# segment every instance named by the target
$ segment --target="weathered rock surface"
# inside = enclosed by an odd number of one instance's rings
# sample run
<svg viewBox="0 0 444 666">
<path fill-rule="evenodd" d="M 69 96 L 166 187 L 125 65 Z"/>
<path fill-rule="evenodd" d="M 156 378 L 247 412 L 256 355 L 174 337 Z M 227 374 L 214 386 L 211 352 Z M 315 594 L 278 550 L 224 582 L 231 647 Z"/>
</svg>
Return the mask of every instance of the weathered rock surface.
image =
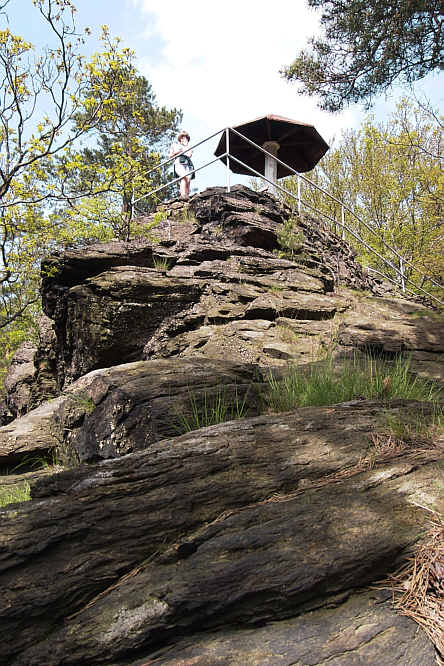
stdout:
<svg viewBox="0 0 444 666">
<path fill-rule="evenodd" d="M 31 454 L 40 454 L 45 457 L 51 449 L 55 449 L 59 441 L 59 435 L 56 418 L 58 408 L 64 402 L 61 396 L 45 403 L 23 416 L 0 428 L 0 459 L 2 464 L 10 468 L 23 462 L 23 456 Z"/>
<path fill-rule="evenodd" d="M 37 351 L 19 359 L 11 371 L 9 401 L 17 419 L 0 429 L 0 466 L 3 474 L 19 464 L 21 473 L 0 477 L 0 485 L 31 484 L 32 500 L 0 508 L 0 628 L 7 639 L 0 643 L 0 662 L 17 666 L 105 664 L 112 666 L 247 664 L 278 666 L 433 665 L 434 647 L 414 622 L 394 614 L 387 591 L 366 589 L 403 563 L 423 536 L 429 516 L 442 514 L 444 502 L 442 482 L 444 439 L 437 434 L 438 407 L 407 401 L 358 401 L 279 414 L 260 414 L 264 377 L 285 375 L 289 362 L 306 365 L 328 350 L 339 363 L 344 354 L 357 353 L 392 359 L 402 350 L 410 353 L 414 371 L 443 380 L 444 319 L 425 305 L 385 292 L 357 263 L 350 247 L 307 216 L 297 217 L 301 236 L 291 262 L 278 256 L 280 224 L 295 214 L 269 196 L 238 186 L 228 195 L 223 188 L 212 188 L 189 200 L 159 207 L 164 218 L 154 232 L 157 237 L 95 245 L 48 259 L 42 291 L 45 312 Z M 212 406 L 219 396 L 233 409 L 225 415 L 226 423 L 179 435 L 182 417 Z M 434 424 L 434 438 L 417 435 L 402 445 L 387 434 L 387 423 L 403 424 L 420 411 L 423 424 Z M 54 460 L 61 465 L 35 471 L 33 459 Z M 141 233 L 149 229 L 153 216 L 137 221 Z M 248 406 L 248 418 L 233 419 L 240 405 Z"/>
<path fill-rule="evenodd" d="M 56 353 L 57 343 L 53 320 L 45 315 L 41 315 L 38 320 L 39 338 L 39 343 L 34 358 L 35 371 L 31 388 L 31 392 L 28 410 L 37 406 L 46 400 L 50 399 L 59 392 L 56 379 L 57 375 L 58 358 Z"/>
<path fill-rule="evenodd" d="M 25 414 L 33 407 L 52 397 L 58 393 L 56 381 L 56 368 L 57 364 L 55 356 L 56 340 L 52 320 L 42 314 L 38 319 L 39 341 L 26 341 L 20 345 L 13 357 L 4 383 L 6 391 L 4 403 L 0 407 L 0 425 L 5 425 L 14 419 Z"/>
<path fill-rule="evenodd" d="M 32 488 L 33 501 L 1 510 L 0 560 L 2 593 L 1 626 L 11 640 L 0 647 L 2 657 L 16 664 L 79 664 L 111 662 L 140 649 L 154 649 L 161 643 L 171 643 L 180 631 L 233 625 L 240 626 L 284 618 L 327 603 L 329 597 L 376 580 L 403 559 L 424 528 L 424 504 L 433 510 L 442 510 L 443 496 L 436 482 L 435 453 L 421 464 L 419 459 L 392 461 L 365 471 L 358 464 L 369 448 L 369 437 L 381 405 L 366 402 L 352 406 L 302 409 L 298 412 L 233 421 L 152 445 L 149 450 L 42 478 Z M 399 403 L 391 408 L 400 418 L 409 405 Z M 355 466 L 357 475 L 331 477 Z"/>
<path fill-rule="evenodd" d="M 330 607 L 308 612 L 296 618 L 269 623 L 262 627 L 223 629 L 219 631 L 195 634 L 192 640 L 186 638 L 149 657 L 130 662 L 121 662 L 122 666 L 143 666 L 147 664 L 158 666 L 259 666 L 357 666 L 376 665 L 382 663 L 386 666 L 436 666 L 434 648 L 422 632 L 416 628 L 411 620 L 395 614 L 391 607 L 391 593 L 373 590 L 348 598 L 343 594 L 331 600 Z"/>
<path fill-rule="evenodd" d="M 31 342 L 23 342 L 14 355 L 5 381 L 5 386 L 7 393 L 7 397 L 6 404 L 13 418 L 15 418 L 27 412 L 30 400 L 31 387 L 35 371 L 34 358 L 36 351 L 36 345 Z"/>
<path fill-rule="evenodd" d="M 385 352 L 417 351 L 421 352 L 442 353 L 444 333 L 443 320 L 435 317 L 425 311 L 419 311 L 420 316 L 416 321 L 407 316 L 412 313 L 412 307 L 405 303 L 382 299 L 374 300 L 374 306 L 381 312 L 390 310 L 392 315 L 391 319 L 382 320 L 378 317 L 375 322 L 374 310 L 371 314 L 370 307 L 360 309 L 366 311 L 367 318 L 363 312 L 350 314 L 345 318 L 339 330 L 339 342 L 346 346 L 380 349 Z M 396 320 L 393 316 L 394 305 L 398 311 Z"/>
<path fill-rule="evenodd" d="M 423 373 L 439 377 L 444 344 L 442 318 L 434 321 L 432 331 L 429 320 L 430 310 L 417 303 L 378 297 L 378 284 L 365 275 L 349 246 L 310 218 L 300 217 L 298 223 L 304 239 L 292 262 L 278 257 L 278 231 L 292 213 L 269 196 L 238 186 L 229 194 L 222 188 L 213 188 L 193 197 L 187 208 L 166 208 L 164 221 L 155 229 L 156 241 L 140 238 L 129 243 L 116 241 L 66 253 L 47 262 L 48 276 L 43 283 L 43 298 L 46 314 L 54 320 L 55 341 L 50 355 L 47 346 L 38 359 L 57 358 L 57 367 L 39 360 L 33 391 L 33 405 L 37 404 L 40 384 L 45 384 L 44 399 L 52 389 L 53 397 L 68 384 L 94 369 L 145 359 L 200 355 L 270 366 L 291 361 L 304 363 L 315 357 L 321 347 L 339 344 L 339 348 L 371 348 L 378 351 L 411 350 Z M 367 295 L 350 291 L 350 287 L 369 290 Z M 267 321 L 268 325 L 258 331 L 256 321 Z"/>
<path fill-rule="evenodd" d="M 26 460 L 32 453 L 47 456 L 53 449 L 64 462 L 84 462 L 119 456 L 142 449 L 163 438 L 177 435 L 182 427 L 184 417 L 192 420 L 193 407 L 197 410 L 204 402 L 210 409 L 219 395 L 227 405 L 244 405 L 243 413 L 253 415 L 259 413 L 259 391 L 262 385 L 256 369 L 251 366 L 201 358 L 143 361 L 91 372 L 75 382 L 59 396 L 0 429 L 0 465 L 14 465 L 21 461 L 26 464 Z M 228 410 L 227 419 L 232 413 Z"/>
</svg>

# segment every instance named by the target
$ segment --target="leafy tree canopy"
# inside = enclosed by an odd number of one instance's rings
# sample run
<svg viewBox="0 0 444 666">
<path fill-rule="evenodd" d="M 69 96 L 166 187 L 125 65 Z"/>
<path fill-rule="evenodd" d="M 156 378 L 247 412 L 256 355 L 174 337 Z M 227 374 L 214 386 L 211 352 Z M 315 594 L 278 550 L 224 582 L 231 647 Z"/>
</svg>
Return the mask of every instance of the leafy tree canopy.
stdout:
<svg viewBox="0 0 444 666">
<path fill-rule="evenodd" d="M 15 7 L 15 0 L 0 0 L 0 344 L 4 353 L 0 366 L 0 381 L 11 355 L 22 340 L 36 334 L 36 320 L 41 309 L 40 294 L 40 262 L 48 253 L 128 233 L 131 213 L 127 204 L 139 191 L 148 192 L 151 183 L 144 174 L 154 164 L 160 161 L 163 144 L 175 129 L 180 118 L 180 112 L 157 107 L 149 82 L 138 74 L 133 64 L 134 53 L 110 38 L 105 25 L 102 32 L 103 50 L 89 59 L 81 54 L 89 32 L 79 36 L 75 24 L 75 8 L 70 0 L 29 0 L 30 20 L 38 21 L 49 45 L 38 48 L 21 36 L 12 32 L 8 15 Z"/>
<path fill-rule="evenodd" d="M 399 254 L 410 263 L 404 265 L 405 276 L 443 300 L 444 292 L 436 283 L 442 284 L 444 276 L 444 240 L 442 228 L 444 180 L 441 164 L 443 150 L 441 125 L 432 110 L 403 99 L 392 116 L 382 123 L 376 123 L 372 117 L 367 118 L 360 129 L 345 131 L 337 145 L 333 147 L 309 175 L 309 179 L 345 204 L 345 224 L 379 253 L 379 257 L 357 242 L 353 236 L 345 232 L 345 239 L 354 246 L 362 263 L 382 272 L 398 283 L 400 275 L 390 267 L 400 268 Z M 307 184 L 302 184 L 302 199 L 305 207 L 317 217 L 328 220 L 337 233 L 341 234 L 342 206 Z M 289 177 L 286 181 L 286 187 L 297 194 L 297 180 Z M 410 283 L 406 286 L 414 289 Z"/>
<path fill-rule="evenodd" d="M 158 106 L 151 86 L 144 76 L 140 76 L 129 59 L 118 63 L 118 78 L 120 84 L 115 92 L 108 112 L 102 114 L 94 129 L 90 133 L 90 145 L 77 152 L 67 151 L 60 160 L 58 174 L 71 180 L 71 190 L 86 191 L 94 185 L 102 189 L 103 195 L 72 204 L 64 210 L 66 215 L 91 216 L 103 221 L 107 220 L 115 235 L 125 239 L 129 239 L 134 212 L 143 212 L 152 202 L 141 198 L 161 182 L 164 175 L 157 172 L 151 172 L 151 168 L 158 163 L 176 131 L 182 116 L 178 110 Z M 76 123 L 81 126 L 88 120 L 89 107 L 85 104 L 84 110 L 76 115 Z M 107 59 L 107 53 L 96 55 L 99 60 Z M 135 211 L 134 200 L 140 201 Z"/>
<path fill-rule="evenodd" d="M 298 92 L 308 95 L 319 95 L 321 99 L 320 107 L 330 111 L 338 111 L 350 103 L 365 102 L 368 107 L 374 97 L 388 89 L 395 81 L 411 83 L 442 67 L 443 61 L 442 49 L 443 39 L 443 8 L 441 0 L 308 0 L 308 6 L 322 10 L 321 21 L 325 33 L 323 38 L 312 37 L 309 41 L 310 48 L 301 50 L 293 63 L 281 72 L 290 81 L 300 82 Z"/>
</svg>

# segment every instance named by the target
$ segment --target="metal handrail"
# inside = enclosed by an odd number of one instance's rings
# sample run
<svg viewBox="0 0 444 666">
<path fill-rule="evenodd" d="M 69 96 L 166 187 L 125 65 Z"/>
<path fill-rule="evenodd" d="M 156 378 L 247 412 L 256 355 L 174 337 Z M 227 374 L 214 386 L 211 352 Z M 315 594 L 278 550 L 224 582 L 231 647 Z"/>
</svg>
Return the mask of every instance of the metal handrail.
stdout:
<svg viewBox="0 0 444 666">
<path fill-rule="evenodd" d="M 408 278 L 402 275 L 401 271 L 397 267 L 382 256 L 362 239 L 351 229 L 344 223 L 345 229 L 357 240 L 365 246 L 368 250 L 374 254 L 398 273 L 405 280 L 409 282 L 422 292 L 442 305 L 444 305 L 444 303 L 434 296 L 428 293 L 428 292 Z M 276 183 L 273 183 L 258 172 L 234 156 L 229 156 L 244 167 L 251 170 L 253 173 L 290 196 L 296 199 L 294 195 L 283 187 Z M 324 213 L 320 213 L 332 221 L 335 221 Z M 317 210 L 307 202 L 304 202 L 305 205 L 308 205 L 315 210 Z"/>
<path fill-rule="evenodd" d="M 395 254 L 400 261 L 401 270 L 397 268 L 391 261 L 381 255 L 365 241 L 351 228 L 345 224 L 343 211 L 347 210 L 357 221 L 377 236 L 376 232 L 349 207 L 330 193 L 297 172 L 281 160 L 231 127 L 227 127 L 213 134 L 183 151 L 186 152 L 199 146 L 218 135 L 224 132 L 226 133 L 226 152 L 218 156 L 213 160 L 189 172 L 191 175 L 226 157 L 227 179 L 227 190 L 230 191 L 229 167 L 230 159 L 240 164 L 252 174 L 258 177 L 289 196 L 298 202 L 298 210 L 300 211 L 301 203 L 322 215 L 333 223 L 338 224 L 357 240 L 360 244 L 365 247 L 399 275 L 401 279 L 402 290 L 414 294 L 411 290 L 405 288 L 405 281 L 409 282 L 417 289 L 441 305 L 444 305 L 442 301 L 418 285 L 405 275 L 402 269 L 404 264 L 410 266 L 421 276 L 437 286 L 443 288 L 440 284 L 425 274 L 382 239 L 379 239 L 385 247 Z M 233 132 L 251 145 L 289 170 L 298 177 L 298 197 L 287 189 L 277 183 L 271 181 L 262 174 L 240 160 L 229 152 L 229 132 Z M 300 178 L 304 181 L 340 205 L 342 210 L 342 218 L 340 222 L 321 211 L 306 201 L 302 201 L 300 194 Z M 133 201 L 134 204 L 180 181 L 183 177 L 179 177 L 162 185 Z M 148 171 L 147 175 L 174 161 L 179 155 L 175 155 L 152 168 Z M 398 284 L 387 276 L 374 270 L 393 283 Z"/>
<path fill-rule="evenodd" d="M 139 197 L 132 202 L 134 204 L 143 199 L 156 193 L 161 190 L 174 184 L 182 180 L 183 176 L 180 176 L 167 183 L 162 185 L 151 191 L 146 195 Z M 220 157 L 217 157 L 209 162 L 188 172 L 188 175 L 192 175 L 216 162 L 220 160 Z M 227 155 L 226 153 L 221 157 L 225 157 Z M 176 156 L 172 159 L 176 159 L 177 155 Z"/>
<path fill-rule="evenodd" d="M 396 286 L 400 286 L 399 285 L 394 279 L 379 271 L 378 270 L 371 267 L 367 267 L 367 271 L 374 273 L 375 273 L 380 276 L 384 279 L 387 280 Z M 417 296 L 416 292 L 415 292 L 410 289 L 406 287 L 406 291 L 411 294 L 415 296 Z"/>
<path fill-rule="evenodd" d="M 192 150 L 218 135 L 222 133 L 224 129 L 216 132 L 190 147 L 187 146 L 182 152 L 177 154 L 172 157 L 169 157 L 168 159 L 157 165 L 156 165 L 149 170 L 143 173 L 147 175 L 173 161 L 179 156 L 190 150 Z M 152 193 L 149 193 L 140 198 L 143 198 L 150 195 Z M 220 160 L 220 157 L 216 158 Z"/>
<path fill-rule="evenodd" d="M 271 157 L 279 164 L 290 170 L 295 175 L 303 180 L 333 200 L 350 213 L 357 221 L 368 229 L 372 234 L 377 235 L 373 228 L 363 220 L 351 209 L 345 204 L 318 185 L 302 175 L 278 158 L 267 151 L 263 148 L 246 137 L 233 128 L 229 128 L 232 132 L 242 138 L 248 143 L 270 157 Z M 423 273 L 406 259 L 401 254 L 382 239 L 379 239 L 385 247 L 391 251 L 407 265 L 408 265 L 417 271 L 421 276 L 426 278 L 440 288 L 443 286 L 436 282 L 431 278 Z M 262 174 L 260 177 L 263 178 Z"/>
</svg>

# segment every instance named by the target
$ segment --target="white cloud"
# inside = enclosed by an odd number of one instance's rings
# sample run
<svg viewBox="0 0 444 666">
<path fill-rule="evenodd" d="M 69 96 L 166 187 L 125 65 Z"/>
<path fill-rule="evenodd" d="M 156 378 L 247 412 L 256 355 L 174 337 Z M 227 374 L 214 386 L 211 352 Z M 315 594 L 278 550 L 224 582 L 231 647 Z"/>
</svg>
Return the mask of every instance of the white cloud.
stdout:
<svg viewBox="0 0 444 666">
<path fill-rule="evenodd" d="M 328 141 L 341 128 L 351 124 L 353 114 L 349 111 L 335 117 L 317 109 L 313 99 L 296 95 L 296 87 L 287 83 L 279 74 L 279 69 L 291 62 L 297 51 L 317 29 L 317 16 L 306 7 L 305 0 L 278 0 L 265 4 L 250 0 L 226 0 L 223 4 L 200 0 L 186 2 L 175 0 L 132 0 L 146 18 L 144 29 L 147 49 L 140 63 L 141 69 L 150 81 L 160 103 L 182 108 L 184 112 L 184 125 L 191 127 L 195 136 L 195 128 L 200 128 L 199 137 L 228 125 L 234 125 L 268 113 L 273 113 L 314 124 Z M 149 54 L 149 42 L 154 36 L 161 49 L 154 54 Z"/>
<path fill-rule="evenodd" d="M 298 95 L 295 86 L 288 83 L 279 75 L 279 70 L 292 61 L 298 50 L 318 28 L 317 14 L 307 8 L 305 0 L 273 0 L 267 4 L 251 0 L 225 0 L 224 4 L 204 0 L 191 0 L 187 2 L 175 0 L 130 0 L 145 22 L 139 26 L 144 38 L 142 50 L 138 48 L 139 68 L 151 83 L 159 103 L 171 107 L 175 106 L 183 110 L 183 128 L 188 130 L 194 143 L 227 126 L 237 125 L 260 116 L 271 113 L 313 124 L 328 142 L 344 128 L 356 125 L 359 115 L 357 111 L 346 111 L 339 115 L 333 115 L 319 110 L 314 99 Z M 225 183 L 226 171 L 218 162 L 198 173 L 193 185 L 199 189 Z M 194 163 L 201 166 L 215 158 L 213 152 L 219 140 L 218 136 L 194 151 Z M 233 182 L 249 183 L 248 176 L 231 176 Z"/>
</svg>

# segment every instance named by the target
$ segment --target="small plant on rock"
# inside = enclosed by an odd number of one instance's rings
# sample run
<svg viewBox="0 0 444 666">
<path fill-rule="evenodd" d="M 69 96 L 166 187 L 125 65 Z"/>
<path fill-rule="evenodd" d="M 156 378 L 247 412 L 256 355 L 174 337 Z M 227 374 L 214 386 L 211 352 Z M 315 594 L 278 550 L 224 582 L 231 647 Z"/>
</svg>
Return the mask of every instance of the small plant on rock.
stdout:
<svg viewBox="0 0 444 666">
<path fill-rule="evenodd" d="M 393 364 L 371 358 L 361 359 L 354 357 L 346 361 L 339 368 L 334 365 L 332 358 L 329 354 L 324 361 L 301 368 L 297 366 L 292 367 L 287 377 L 279 381 L 270 376 L 268 381 L 269 387 L 264 397 L 267 406 L 273 411 L 280 412 L 304 406 L 318 406 L 338 403 L 356 399 L 369 399 L 388 400 L 396 398 L 434 402 L 438 400 L 441 390 L 435 382 L 411 375 L 409 358 L 398 357 Z"/>
<path fill-rule="evenodd" d="M 290 218 L 283 222 L 277 236 L 278 242 L 282 249 L 280 255 L 291 260 L 302 250 L 305 239 L 303 232 L 298 228 L 296 220 L 292 218 Z"/>
<path fill-rule="evenodd" d="M 162 272 L 167 271 L 169 270 L 170 266 L 170 260 L 166 257 L 162 257 L 153 255 L 153 264 L 155 269 Z"/>
<path fill-rule="evenodd" d="M 20 484 L 15 484 L 0 486 L 0 508 L 12 503 L 22 502 L 27 501 L 31 499 L 29 482 L 25 481 Z"/>
<path fill-rule="evenodd" d="M 243 418 L 247 415 L 248 410 L 246 402 L 248 394 L 248 390 L 241 400 L 236 388 L 234 397 L 227 394 L 226 389 L 220 388 L 213 394 L 206 391 L 201 394 L 190 392 L 187 408 L 184 412 L 177 414 L 177 423 L 176 430 L 181 434 L 199 429 L 205 427 L 232 420 Z"/>
<path fill-rule="evenodd" d="M 149 219 L 143 218 L 136 218 L 131 222 L 130 235 L 132 238 L 137 237 L 143 237 L 156 242 L 157 240 L 153 231 L 160 223 L 167 220 L 167 216 L 165 212 L 160 211 L 151 215 Z"/>
<path fill-rule="evenodd" d="M 287 326 L 283 325 L 276 325 L 276 331 L 281 341 L 290 344 L 295 344 L 299 339 L 302 336 Z"/>
<path fill-rule="evenodd" d="M 198 222 L 198 221 L 195 215 L 192 211 L 189 206 L 186 206 L 182 209 L 180 218 L 183 223 L 194 223 Z"/>
<path fill-rule="evenodd" d="M 387 434 L 410 445 L 423 444 L 432 444 L 436 439 L 444 434 L 444 413 L 440 404 L 434 402 L 431 410 L 425 410 L 421 408 L 413 410 L 407 418 L 401 418 L 392 414 L 387 413 L 385 417 Z"/>
<path fill-rule="evenodd" d="M 271 285 L 268 289 L 269 292 L 274 294 L 279 295 L 284 291 L 284 288 L 282 286 L 278 285 Z"/>
</svg>

